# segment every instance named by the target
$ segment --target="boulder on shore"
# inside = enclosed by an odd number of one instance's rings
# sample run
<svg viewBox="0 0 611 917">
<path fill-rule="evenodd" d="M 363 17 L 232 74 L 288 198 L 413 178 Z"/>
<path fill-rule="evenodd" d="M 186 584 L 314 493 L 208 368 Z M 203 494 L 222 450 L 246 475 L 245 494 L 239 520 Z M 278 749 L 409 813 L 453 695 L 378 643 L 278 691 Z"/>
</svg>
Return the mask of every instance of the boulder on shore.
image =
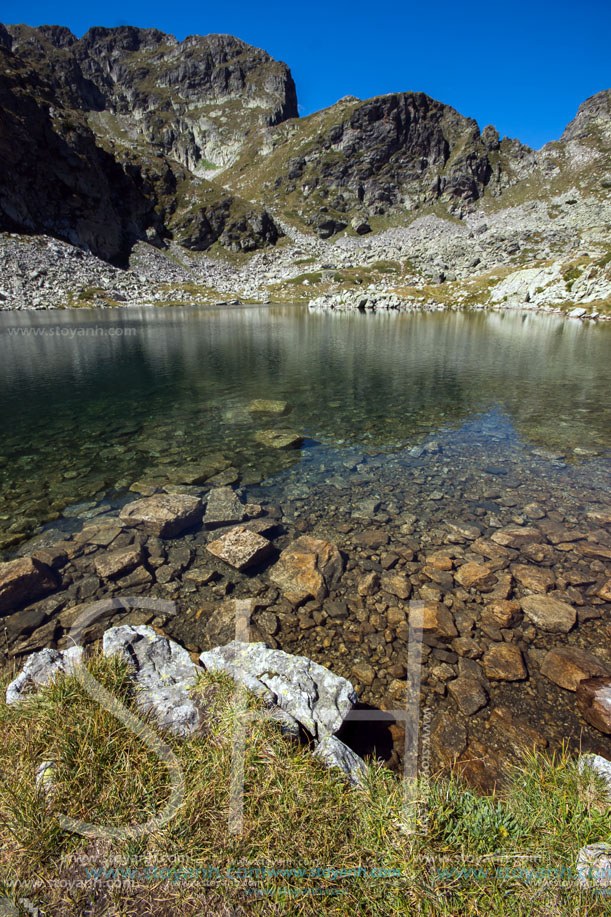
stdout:
<svg viewBox="0 0 611 917">
<path fill-rule="evenodd" d="M 227 672 L 238 683 L 243 685 L 265 701 L 270 706 L 277 706 L 300 724 L 314 738 L 320 740 L 337 732 L 358 698 L 350 682 L 306 657 L 292 655 L 280 650 L 269 649 L 264 643 L 247 643 L 233 641 L 226 645 L 201 654 L 200 661 L 206 670 Z"/>
<path fill-rule="evenodd" d="M 136 689 L 135 696 L 137 705 L 144 713 L 153 712 L 160 724 L 176 735 L 186 736 L 198 728 L 200 720 L 197 708 L 189 695 L 189 688 L 194 685 L 200 667 L 193 662 L 187 650 L 172 640 L 155 632 L 149 625 L 123 625 L 106 630 L 103 637 L 103 652 L 105 656 L 120 655 L 127 661 L 131 669 Z"/>
<path fill-rule="evenodd" d="M 71 673 L 76 665 L 82 662 L 83 647 L 75 646 L 62 651 L 46 648 L 35 653 L 27 659 L 20 674 L 8 685 L 6 692 L 6 704 L 16 703 L 29 693 L 33 692 L 39 687 L 49 685 L 59 673 Z"/>
</svg>

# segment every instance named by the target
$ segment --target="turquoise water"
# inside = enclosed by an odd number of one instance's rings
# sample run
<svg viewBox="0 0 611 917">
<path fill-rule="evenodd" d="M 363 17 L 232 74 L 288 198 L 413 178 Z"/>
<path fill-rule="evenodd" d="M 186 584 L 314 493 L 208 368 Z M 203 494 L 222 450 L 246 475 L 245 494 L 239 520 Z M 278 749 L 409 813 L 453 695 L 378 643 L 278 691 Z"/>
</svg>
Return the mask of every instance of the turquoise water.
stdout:
<svg viewBox="0 0 611 917">
<path fill-rule="evenodd" d="M 387 455 L 390 467 L 424 440 L 439 436 L 450 449 L 445 477 L 447 497 L 451 497 L 452 461 L 467 459 L 476 467 L 508 458 L 512 475 L 530 475 L 533 461 L 544 463 L 548 479 L 568 474 L 577 488 L 580 476 L 601 489 L 609 488 L 608 457 L 611 444 L 611 327 L 531 314 L 310 315 L 303 306 L 288 306 L 111 310 L 0 315 L 0 413 L 0 549 L 8 549 L 73 504 L 123 493 L 136 482 L 173 483 L 179 466 L 221 451 L 248 487 L 260 482 L 303 495 L 318 477 L 326 480 L 340 469 L 345 480 L 352 455 Z M 305 439 L 301 449 L 275 450 L 258 443 L 254 434 L 267 428 L 293 431 Z M 248 404 L 257 397 L 287 400 L 291 412 L 282 417 L 252 414 Z M 422 489 L 439 485 L 422 479 Z"/>
</svg>

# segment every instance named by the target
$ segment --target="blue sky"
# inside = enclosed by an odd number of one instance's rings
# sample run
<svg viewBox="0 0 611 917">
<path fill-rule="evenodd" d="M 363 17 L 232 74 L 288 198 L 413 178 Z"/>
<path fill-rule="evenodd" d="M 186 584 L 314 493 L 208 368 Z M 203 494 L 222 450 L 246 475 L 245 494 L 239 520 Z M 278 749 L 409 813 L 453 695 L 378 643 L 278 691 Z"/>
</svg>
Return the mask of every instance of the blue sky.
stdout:
<svg viewBox="0 0 611 917">
<path fill-rule="evenodd" d="M 310 114 L 349 93 L 363 98 L 394 91 L 421 90 L 477 120 L 481 128 L 492 122 L 502 134 L 517 138 L 536 148 L 558 136 L 586 97 L 611 86 L 611 0 L 514 0 L 498 4 L 491 0 L 417 2 L 390 0 L 384 3 L 311 0 L 294 7 L 289 0 L 267 0 L 263 3 L 234 0 L 231 4 L 194 2 L 183 4 L 157 0 L 108 0 L 99 7 L 74 0 L 4 0 L 0 12 L 2 22 L 36 25 L 50 23 L 66 25 L 80 37 L 91 25 L 156 27 L 181 39 L 190 34 L 231 33 L 288 63 L 296 82 L 301 114 Z"/>
</svg>

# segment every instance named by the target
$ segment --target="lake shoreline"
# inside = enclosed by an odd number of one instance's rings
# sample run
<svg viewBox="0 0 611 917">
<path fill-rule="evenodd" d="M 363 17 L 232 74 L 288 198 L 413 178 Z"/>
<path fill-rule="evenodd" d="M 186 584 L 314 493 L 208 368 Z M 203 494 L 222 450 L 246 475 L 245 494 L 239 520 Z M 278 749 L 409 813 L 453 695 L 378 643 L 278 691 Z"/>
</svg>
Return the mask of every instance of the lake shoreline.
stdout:
<svg viewBox="0 0 611 917">
<path fill-rule="evenodd" d="M 400 300 L 400 304 L 391 308 L 363 309 L 313 306 L 314 300 L 309 303 L 289 300 L 243 300 L 237 297 L 230 297 L 225 300 L 205 302 L 174 302 L 168 303 L 144 300 L 127 303 L 55 306 L 57 305 L 33 306 L 26 306 L 15 309 L 0 304 L 0 315 L 17 315 L 27 313 L 80 313 L 87 314 L 101 309 L 110 313 L 121 312 L 127 313 L 137 309 L 162 309 L 187 308 L 203 310 L 221 308 L 226 309 L 235 308 L 287 306 L 300 306 L 307 305 L 310 311 L 327 312 L 338 314 L 385 314 L 389 315 L 410 313 L 419 314 L 433 314 L 453 312 L 462 313 L 496 313 L 507 314 L 526 313 L 560 317 L 580 321 L 584 323 L 611 322 L 611 314 L 599 313 L 588 313 L 586 309 L 582 315 L 571 315 L 571 311 L 566 308 L 533 305 L 526 302 L 513 305 L 501 304 L 470 305 L 460 304 L 427 303 L 417 304 L 408 299 Z M 375 297 L 375 292 L 369 292 L 370 296 Z"/>
</svg>

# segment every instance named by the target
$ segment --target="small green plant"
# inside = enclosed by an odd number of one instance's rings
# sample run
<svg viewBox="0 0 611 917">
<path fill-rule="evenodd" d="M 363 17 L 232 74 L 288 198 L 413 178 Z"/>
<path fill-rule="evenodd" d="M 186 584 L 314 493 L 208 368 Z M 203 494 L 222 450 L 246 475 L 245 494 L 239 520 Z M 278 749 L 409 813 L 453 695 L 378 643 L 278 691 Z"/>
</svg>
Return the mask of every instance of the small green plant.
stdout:
<svg viewBox="0 0 611 917">
<path fill-rule="evenodd" d="M 576 281 L 581 275 L 583 271 L 583 268 L 575 265 L 563 272 L 563 279 L 564 279 L 567 291 L 571 291 Z"/>
<path fill-rule="evenodd" d="M 303 284 L 306 280 L 311 284 L 316 284 L 321 282 L 322 278 L 322 272 L 318 271 L 319 272 L 304 273 L 285 281 L 290 284 L 297 285 Z"/>
<path fill-rule="evenodd" d="M 100 287 L 89 286 L 81 289 L 78 294 L 77 298 L 81 303 L 90 302 L 99 297 L 104 297 L 104 290 Z"/>
<path fill-rule="evenodd" d="M 468 849 L 477 853 L 487 853 L 495 851 L 509 843 L 518 842 L 523 834 L 523 830 L 515 816 L 497 800 L 479 796 L 457 782 L 449 781 L 445 799 L 434 811 L 430 827 L 432 837 L 455 849 Z"/>
</svg>

